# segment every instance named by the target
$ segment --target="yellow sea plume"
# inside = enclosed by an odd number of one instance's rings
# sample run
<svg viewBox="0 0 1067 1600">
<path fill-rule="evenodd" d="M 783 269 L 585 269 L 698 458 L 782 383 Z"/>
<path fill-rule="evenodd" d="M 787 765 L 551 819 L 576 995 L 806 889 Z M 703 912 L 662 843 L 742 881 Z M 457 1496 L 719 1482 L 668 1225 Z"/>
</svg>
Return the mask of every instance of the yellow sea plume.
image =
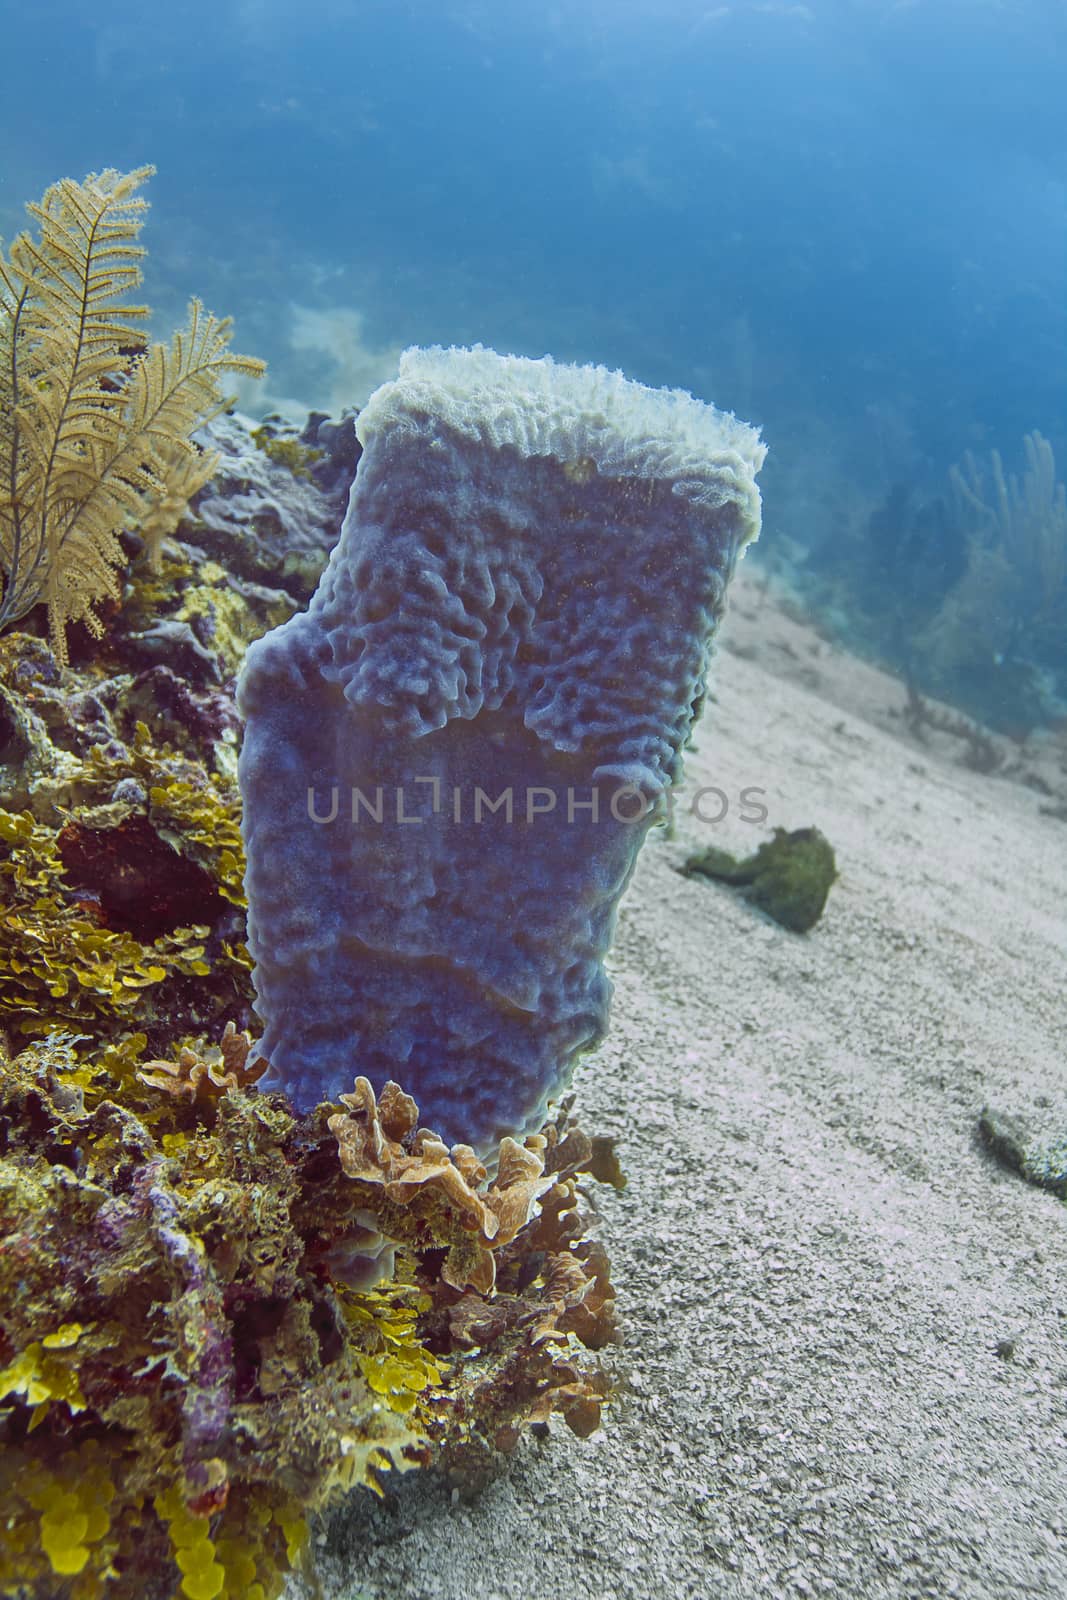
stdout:
<svg viewBox="0 0 1067 1600">
<path fill-rule="evenodd" d="M 174 531 L 190 497 L 212 474 L 217 460 L 194 446 L 190 435 L 228 403 L 220 386 L 224 373 L 262 374 L 263 362 L 230 353 L 231 322 L 214 316 L 193 299 L 187 325 L 167 343 L 149 343 L 143 330 L 147 307 L 125 302 L 142 281 L 138 236 L 148 205 L 136 192 L 155 169 L 147 166 L 123 175 L 111 168 L 79 182 L 64 178 L 28 209 L 38 228 L 37 237 L 22 232 L 0 258 L 0 567 L 3 573 L 0 626 L 18 620 L 40 602 L 47 603 L 52 644 L 61 663 L 66 657 L 66 623 L 81 620 L 97 635 L 102 631 L 95 603 L 120 596 L 117 571 L 126 560 L 118 535 L 135 527 L 155 560 L 162 540 Z"/>
</svg>

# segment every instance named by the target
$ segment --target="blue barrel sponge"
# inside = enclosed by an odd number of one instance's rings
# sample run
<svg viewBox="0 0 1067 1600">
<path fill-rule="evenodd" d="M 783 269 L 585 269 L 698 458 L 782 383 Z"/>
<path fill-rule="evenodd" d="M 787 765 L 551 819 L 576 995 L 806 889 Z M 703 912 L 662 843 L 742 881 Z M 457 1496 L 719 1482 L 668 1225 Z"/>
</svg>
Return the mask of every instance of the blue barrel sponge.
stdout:
<svg viewBox="0 0 1067 1600">
<path fill-rule="evenodd" d="M 755 430 L 680 391 L 655 391 L 603 369 L 500 356 L 483 348 L 408 350 L 396 378 L 371 396 L 356 427 L 363 449 L 341 536 L 308 609 L 249 648 L 239 687 L 249 928 L 268 1088 L 282 1088 L 301 1111 L 349 1089 L 357 1072 L 379 1089 L 392 1078 L 417 1100 L 424 1124 L 483 1153 L 541 1126 L 579 1056 L 604 1036 L 611 988 L 603 969 L 619 902 L 660 799 L 680 775 L 683 748 L 701 704 L 710 648 L 737 555 L 759 532 L 757 473 L 766 452 Z"/>
</svg>

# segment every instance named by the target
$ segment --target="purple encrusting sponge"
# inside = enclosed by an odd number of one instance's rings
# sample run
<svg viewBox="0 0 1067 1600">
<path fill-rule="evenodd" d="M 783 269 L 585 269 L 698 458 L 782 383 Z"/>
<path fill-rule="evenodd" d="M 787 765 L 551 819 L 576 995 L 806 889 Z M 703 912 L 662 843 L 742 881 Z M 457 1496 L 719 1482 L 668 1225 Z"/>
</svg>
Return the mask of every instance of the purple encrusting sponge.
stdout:
<svg viewBox="0 0 1067 1600">
<path fill-rule="evenodd" d="M 250 942 L 268 1071 L 260 1085 L 284 1090 L 301 1111 L 348 1090 L 359 1072 L 379 1089 L 391 1077 L 417 1100 L 423 1125 L 487 1154 L 500 1138 L 540 1128 L 580 1054 L 603 1038 L 612 988 L 603 969 L 619 902 L 660 799 L 680 775 L 682 750 L 701 705 L 711 643 L 738 553 L 759 533 L 760 503 L 755 478 L 766 452 L 755 430 L 680 391 L 655 391 L 606 370 L 501 356 L 482 348 L 409 350 L 357 420 L 363 450 L 342 532 L 309 608 L 249 648 L 238 691 L 246 726 L 241 762 Z"/>
</svg>

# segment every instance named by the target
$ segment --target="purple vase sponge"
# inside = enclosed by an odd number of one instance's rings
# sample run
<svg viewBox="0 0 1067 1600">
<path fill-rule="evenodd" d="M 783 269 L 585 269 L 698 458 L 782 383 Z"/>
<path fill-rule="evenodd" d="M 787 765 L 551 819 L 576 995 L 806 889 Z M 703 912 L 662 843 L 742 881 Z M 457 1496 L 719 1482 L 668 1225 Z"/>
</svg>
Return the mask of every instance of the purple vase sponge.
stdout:
<svg viewBox="0 0 1067 1600">
<path fill-rule="evenodd" d="M 620 898 L 660 799 L 680 774 L 683 747 L 701 706 L 710 648 L 737 555 L 759 532 L 760 502 L 755 477 L 766 453 L 755 430 L 680 391 L 655 391 L 603 369 L 508 357 L 480 349 L 408 350 L 396 379 L 374 393 L 357 421 L 362 453 L 341 535 L 309 608 L 249 648 L 238 692 L 246 727 L 240 770 L 248 862 L 249 936 L 268 1072 L 262 1086 L 284 1089 L 300 1110 L 348 1090 L 358 1072 L 380 1089 L 391 1077 L 418 1100 L 424 1120 L 445 1139 L 489 1152 L 501 1137 L 539 1128 L 578 1056 L 604 1036 L 611 987 L 603 969 Z"/>
</svg>

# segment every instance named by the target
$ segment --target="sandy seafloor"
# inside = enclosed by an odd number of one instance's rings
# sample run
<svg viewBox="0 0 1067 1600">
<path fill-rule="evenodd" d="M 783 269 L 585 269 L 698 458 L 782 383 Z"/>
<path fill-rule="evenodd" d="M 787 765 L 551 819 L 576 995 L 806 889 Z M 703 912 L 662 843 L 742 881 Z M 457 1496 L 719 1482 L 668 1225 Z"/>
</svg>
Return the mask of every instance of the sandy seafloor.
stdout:
<svg viewBox="0 0 1067 1600">
<path fill-rule="evenodd" d="M 998 1165 L 979 1144 L 975 1125 L 986 1103 L 1067 1133 L 1067 820 L 1041 811 L 1058 803 L 1020 780 L 968 771 L 953 740 L 922 747 L 900 723 L 901 684 L 826 643 L 760 593 L 750 572 L 738 583 L 686 787 L 765 788 L 771 825 L 818 825 L 835 845 L 841 874 L 822 923 L 804 938 L 779 929 L 727 889 L 675 872 L 690 851 L 712 842 L 747 851 L 767 834 L 734 815 L 715 829 L 679 808 L 675 839 L 652 835 L 623 906 L 611 967 L 617 988 L 610 1037 L 576 1074 L 582 1125 L 617 1135 L 629 1188 L 601 1191 L 602 1232 L 613 1259 L 624 1344 L 613 1358 L 624 1389 L 596 1435 L 582 1443 L 555 1421 L 548 1440 L 526 1438 L 493 1484 L 467 1504 L 434 1475 L 406 1475 L 384 1505 L 360 1491 L 320 1528 L 316 1573 L 325 1600 L 610 1600 L 819 1595 L 868 1600 L 1067 1597 L 1067 1208 Z M 1022 756 L 1064 795 L 1063 743 Z"/>
</svg>

